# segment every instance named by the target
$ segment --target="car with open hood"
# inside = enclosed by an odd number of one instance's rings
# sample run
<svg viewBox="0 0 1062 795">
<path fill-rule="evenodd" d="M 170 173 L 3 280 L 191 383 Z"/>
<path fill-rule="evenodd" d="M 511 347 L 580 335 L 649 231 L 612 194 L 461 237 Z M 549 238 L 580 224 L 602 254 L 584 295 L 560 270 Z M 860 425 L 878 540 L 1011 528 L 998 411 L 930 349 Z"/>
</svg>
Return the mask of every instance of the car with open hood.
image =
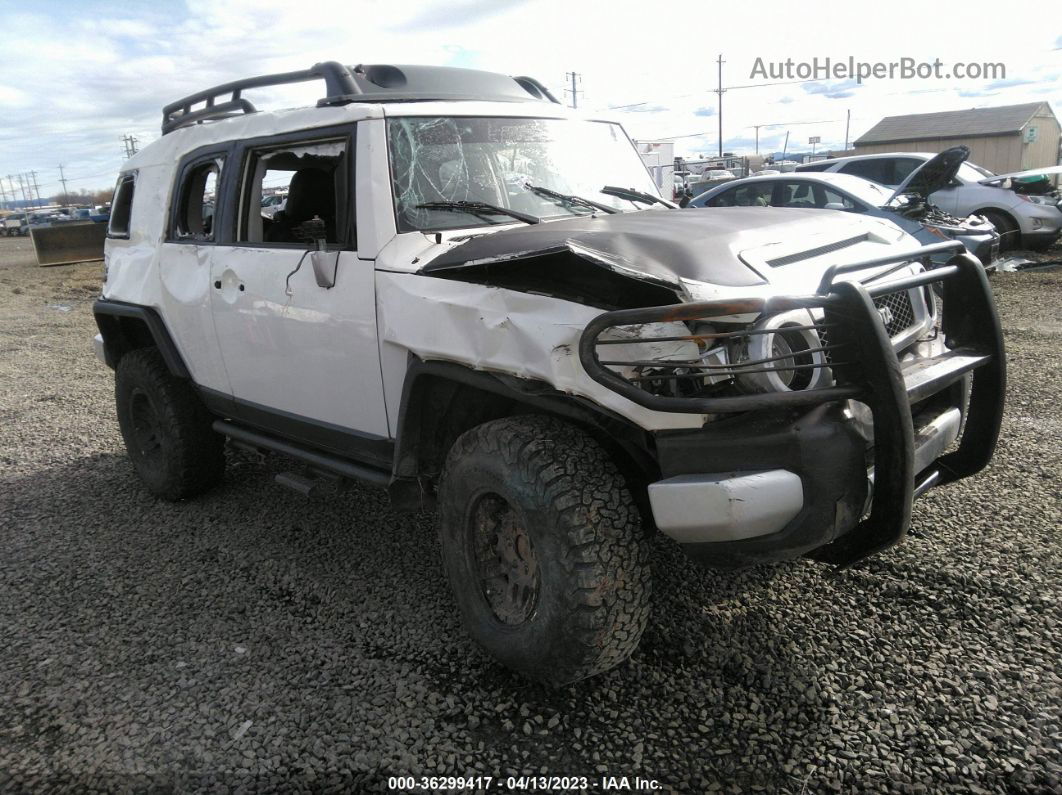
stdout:
<svg viewBox="0 0 1062 795">
<path fill-rule="evenodd" d="M 1000 248 L 1000 235 L 986 219 L 978 216 L 956 218 L 931 204 L 928 197 L 941 186 L 948 185 L 965 158 L 965 154 L 956 150 L 949 150 L 918 166 L 894 191 L 860 177 L 839 173 L 797 173 L 741 179 L 703 192 L 688 203 L 689 207 L 769 206 L 787 208 L 835 210 L 870 215 L 889 220 L 924 243 L 930 244 L 944 240 L 957 240 L 987 268 L 997 258 Z M 948 257 L 946 253 L 936 258 L 943 263 Z"/>
<path fill-rule="evenodd" d="M 956 217 L 979 216 L 986 218 L 1000 234 L 1002 251 L 1019 247 L 1037 250 L 1048 248 L 1062 236 L 1062 199 L 1055 185 L 1040 179 L 1030 183 L 1031 178 L 1041 178 L 1062 173 L 1062 166 L 1051 166 L 998 175 L 968 161 L 969 149 L 960 145 L 940 154 L 964 154 L 963 161 L 946 183 L 933 185 L 928 199 L 932 205 Z M 939 156 L 931 153 L 896 152 L 852 156 L 825 160 L 796 167 L 799 173 L 824 172 L 855 175 L 894 189 L 905 182 L 913 170 Z"/>
<path fill-rule="evenodd" d="M 708 214 L 681 210 L 662 198 L 621 125 L 565 108 L 537 80 L 463 69 L 326 62 L 306 70 L 241 80 L 189 95 L 163 108 L 163 135 L 123 164 L 112 203 L 94 349 L 115 374 L 116 418 L 133 466 L 147 490 L 163 500 L 186 500 L 222 483 L 227 447 L 281 455 L 293 464 L 276 482 L 325 501 L 339 484 L 354 480 L 385 488 L 396 510 L 435 510 L 444 569 L 468 633 L 495 658 L 529 677 L 564 684 L 610 669 L 633 652 L 650 617 L 649 539 L 661 532 L 708 566 L 734 567 L 810 556 L 842 568 L 902 541 L 918 494 L 979 471 L 992 456 L 1001 420 L 1005 365 L 999 324 L 983 267 L 954 240 L 924 246 L 893 223 L 860 214 L 748 207 Z M 322 80 L 326 94 L 315 107 L 259 113 L 248 96 L 260 87 Z M 284 209 L 265 219 L 260 209 L 265 189 L 288 191 Z"/>
</svg>

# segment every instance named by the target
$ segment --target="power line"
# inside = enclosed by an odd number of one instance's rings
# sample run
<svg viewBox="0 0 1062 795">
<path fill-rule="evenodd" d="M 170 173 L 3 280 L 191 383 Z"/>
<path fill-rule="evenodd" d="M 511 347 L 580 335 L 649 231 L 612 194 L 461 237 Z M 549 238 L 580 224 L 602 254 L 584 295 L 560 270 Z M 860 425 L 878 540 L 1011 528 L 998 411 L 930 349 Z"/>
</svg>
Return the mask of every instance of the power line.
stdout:
<svg viewBox="0 0 1062 795">
<path fill-rule="evenodd" d="M 707 93 L 716 93 L 721 89 L 717 88 L 659 98 L 658 100 L 651 100 L 615 106 L 606 106 L 605 110 L 622 110 L 646 105 L 653 102 L 701 96 Z M 807 80 L 786 81 L 763 83 L 726 86 L 721 87 L 722 91 L 773 86 L 825 82 L 820 80 L 809 79 Z"/>
</svg>

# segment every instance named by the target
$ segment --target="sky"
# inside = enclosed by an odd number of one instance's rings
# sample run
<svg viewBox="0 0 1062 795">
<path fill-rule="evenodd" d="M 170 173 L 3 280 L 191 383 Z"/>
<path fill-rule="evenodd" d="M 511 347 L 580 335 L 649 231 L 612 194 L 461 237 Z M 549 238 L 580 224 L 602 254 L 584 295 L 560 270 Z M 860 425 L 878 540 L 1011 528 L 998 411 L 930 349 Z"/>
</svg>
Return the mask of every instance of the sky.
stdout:
<svg viewBox="0 0 1062 795">
<path fill-rule="evenodd" d="M 715 154 L 718 144 L 717 56 L 723 56 L 723 150 L 753 153 L 758 124 L 760 153 L 781 150 L 788 131 L 790 152 L 809 150 L 808 137 L 820 136 L 819 150 L 843 149 L 849 112 L 851 141 L 888 115 L 1046 101 L 1062 116 L 1062 3 L 1019 0 L 1000 2 L 929 3 L 900 0 L 870 4 L 850 2 L 717 4 L 673 0 L 589 2 L 578 0 L 346 0 L 339 2 L 252 0 L 146 2 L 37 0 L 33 3 L 4 3 L 0 41 L 0 178 L 35 170 L 42 197 L 60 192 L 60 163 L 72 190 L 110 187 L 124 159 L 123 135 L 136 135 L 141 147 L 158 137 L 162 106 L 194 91 L 243 77 L 306 68 L 316 62 L 445 64 L 536 77 L 570 104 L 566 73 L 579 73 L 578 104 L 599 117 L 617 119 L 635 139 L 675 138 L 677 155 Z M 946 72 L 955 64 L 1002 63 L 1006 77 L 883 79 L 773 80 L 754 72 L 759 58 L 765 68 L 792 58 L 794 64 L 814 59 L 864 62 L 941 61 Z M 261 110 L 315 103 L 319 84 L 247 92 Z"/>
</svg>

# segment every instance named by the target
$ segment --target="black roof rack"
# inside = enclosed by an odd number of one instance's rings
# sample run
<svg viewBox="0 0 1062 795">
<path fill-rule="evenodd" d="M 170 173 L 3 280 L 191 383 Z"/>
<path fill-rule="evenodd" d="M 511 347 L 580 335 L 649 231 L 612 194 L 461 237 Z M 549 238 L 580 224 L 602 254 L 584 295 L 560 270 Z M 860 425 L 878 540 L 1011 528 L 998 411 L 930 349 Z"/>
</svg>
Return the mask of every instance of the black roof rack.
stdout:
<svg viewBox="0 0 1062 795">
<path fill-rule="evenodd" d="M 510 77 L 490 72 L 450 67 L 378 65 L 361 65 L 351 68 L 334 61 L 317 63 L 311 69 L 248 78 L 213 87 L 186 97 L 163 107 L 162 135 L 191 124 L 257 112 L 255 106 L 241 95 L 244 90 L 278 85 L 325 80 L 326 96 L 318 101 L 317 107 L 340 105 L 355 102 L 383 102 L 433 100 L 525 101 L 530 98 L 560 104 L 556 97 L 540 82 L 529 76 Z M 192 109 L 202 102 L 203 107 Z M 225 101 L 217 101 L 227 94 Z"/>
</svg>

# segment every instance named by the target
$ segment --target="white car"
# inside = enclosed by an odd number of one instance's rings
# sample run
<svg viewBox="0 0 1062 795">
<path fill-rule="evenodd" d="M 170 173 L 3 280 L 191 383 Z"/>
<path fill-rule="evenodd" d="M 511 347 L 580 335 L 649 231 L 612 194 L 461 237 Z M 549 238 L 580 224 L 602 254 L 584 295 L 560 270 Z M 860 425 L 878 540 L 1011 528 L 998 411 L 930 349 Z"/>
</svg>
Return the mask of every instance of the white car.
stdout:
<svg viewBox="0 0 1062 795">
<path fill-rule="evenodd" d="M 809 555 L 844 566 L 902 540 L 915 497 L 932 486 L 979 472 L 992 456 L 1002 412 L 1004 359 L 999 325 L 982 267 L 952 242 L 926 248 L 886 221 L 839 213 L 743 208 L 702 216 L 664 202 L 621 125 L 565 108 L 536 80 L 454 68 L 327 63 L 299 72 L 237 81 L 182 98 L 163 110 L 163 135 L 123 164 L 112 205 L 102 296 L 95 304 L 97 356 L 115 371 L 117 420 L 133 466 L 149 492 L 169 501 L 189 498 L 221 484 L 227 444 L 286 456 L 296 468 L 276 480 L 307 495 L 344 478 L 386 487 L 396 510 L 436 509 L 444 567 L 466 629 L 489 654 L 528 677 L 564 684 L 610 669 L 633 652 L 650 616 L 649 536 L 660 531 L 709 566 L 737 566 Z M 245 92 L 295 80 L 324 81 L 325 95 L 314 108 L 257 113 Z M 285 208 L 269 220 L 261 215 L 262 185 L 290 184 Z M 926 270 L 929 255 L 952 252 L 948 266 Z M 942 283 L 943 309 L 928 296 Z"/>
<path fill-rule="evenodd" d="M 1062 199 L 1057 191 L 1035 194 L 1023 191 L 1022 177 L 1062 173 L 1062 166 L 1047 167 L 1002 175 L 995 175 L 980 166 L 965 162 L 958 170 L 950 185 L 933 193 L 930 197 L 932 203 L 954 216 L 980 215 L 988 219 L 1000 234 L 1002 250 L 1020 247 L 1036 250 L 1048 248 L 1062 235 Z M 896 152 L 853 156 L 826 160 L 796 167 L 798 172 L 835 172 L 854 175 L 894 188 L 904 181 L 913 170 L 936 155 L 931 153 Z"/>
</svg>

